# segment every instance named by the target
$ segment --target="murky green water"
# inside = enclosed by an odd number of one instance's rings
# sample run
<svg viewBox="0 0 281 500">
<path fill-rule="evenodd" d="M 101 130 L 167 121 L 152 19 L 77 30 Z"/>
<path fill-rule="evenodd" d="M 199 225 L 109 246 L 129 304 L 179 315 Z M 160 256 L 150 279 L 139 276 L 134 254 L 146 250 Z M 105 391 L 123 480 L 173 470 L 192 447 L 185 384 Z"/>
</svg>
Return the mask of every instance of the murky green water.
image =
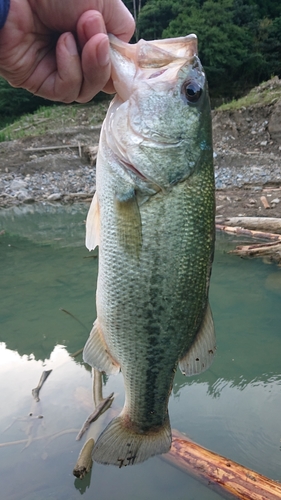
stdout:
<svg viewBox="0 0 281 500">
<path fill-rule="evenodd" d="M 47 205 L 0 211 L 0 245 L 0 397 L 0 472 L 1 498 L 8 500 L 72 500 L 80 498 L 106 500 L 167 500 L 214 500 L 221 497 L 157 457 L 135 467 L 120 469 L 95 464 L 90 475 L 82 481 L 75 479 L 72 472 L 82 444 L 75 441 L 76 432 L 92 410 L 91 391 L 91 375 L 78 356 L 74 361 L 69 355 L 83 346 L 95 316 L 95 302 L 94 291 L 97 272 L 97 260 L 83 246 L 86 206 L 80 205 L 64 208 Z M 211 369 L 199 376 L 188 379 L 177 373 L 169 407 L 172 427 L 186 433 L 196 442 L 274 479 L 281 480 L 281 306 L 281 269 L 258 260 L 243 260 L 226 254 L 225 250 L 234 246 L 227 237 L 219 236 L 211 288 L 211 302 L 216 326 L 218 351 Z M 116 393 L 115 408 L 123 405 L 122 375 L 108 378 L 103 394 Z M 42 371 L 53 368 L 42 390 L 40 403 L 34 403 L 30 391 L 38 384 Z M 29 412 L 44 415 L 43 419 L 30 419 Z M 104 422 L 96 424 L 95 432 L 99 433 Z M 79 322 L 64 311 L 76 316 Z"/>
</svg>

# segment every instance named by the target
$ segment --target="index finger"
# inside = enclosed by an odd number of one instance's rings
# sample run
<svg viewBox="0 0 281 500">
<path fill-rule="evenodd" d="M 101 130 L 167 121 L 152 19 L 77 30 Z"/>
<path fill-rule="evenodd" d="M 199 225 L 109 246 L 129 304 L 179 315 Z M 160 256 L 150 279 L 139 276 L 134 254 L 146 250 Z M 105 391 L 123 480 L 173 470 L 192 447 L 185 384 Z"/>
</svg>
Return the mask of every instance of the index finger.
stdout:
<svg viewBox="0 0 281 500">
<path fill-rule="evenodd" d="M 130 40 L 135 30 L 135 22 L 133 17 L 129 11 L 121 0 L 116 0 L 113 2 L 104 2 L 104 7 L 102 13 L 107 32 L 113 34 L 117 37 L 126 42 Z"/>
</svg>

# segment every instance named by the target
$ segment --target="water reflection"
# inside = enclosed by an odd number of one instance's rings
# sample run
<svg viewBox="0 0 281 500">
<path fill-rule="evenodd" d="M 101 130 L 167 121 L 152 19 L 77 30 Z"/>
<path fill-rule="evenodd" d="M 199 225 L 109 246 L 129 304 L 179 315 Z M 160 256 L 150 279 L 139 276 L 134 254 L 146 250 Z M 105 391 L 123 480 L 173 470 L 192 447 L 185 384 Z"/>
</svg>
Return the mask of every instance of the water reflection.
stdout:
<svg viewBox="0 0 281 500">
<path fill-rule="evenodd" d="M 85 328 L 59 308 L 65 308 L 90 329 L 95 313 L 94 283 L 97 264 L 96 259 L 83 259 L 90 254 L 83 247 L 84 228 L 81 224 L 79 246 L 63 247 L 54 240 L 50 229 L 47 243 L 25 236 L 23 226 L 19 237 L 13 218 L 0 217 L 5 234 L 0 237 L 0 301 L 1 305 L 0 356 L 0 391 L 1 397 L 0 428 L 0 467 L 1 493 L 6 500 L 28 500 L 80 498 L 107 500 L 110 496 L 122 500 L 130 497 L 167 500 L 172 498 L 185 499 L 187 487 L 190 497 L 211 500 L 218 498 L 216 494 L 207 490 L 156 458 L 134 468 L 121 470 L 94 464 L 92 474 L 81 481 L 75 480 L 71 473 L 82 445 L 75 441 L 75 435 L 93 408 L 91 374 L 80 358 L 72 359 L 70 354 L 83 347 L 88 334 Z M 281 347 L 280 326 L 281 319 L 279 282 L 281 269 L 255 261 L 240 260 L 225 253 L 229 246 L 229 239 L 219 237 L 211 289 L 211 301 L 217 330 L 218 350 L 213 366 L 200 376 L 187 379 L 178 370 L 169 404 L 169 410 L 172 427 L 184 432 L 200 444 L 275 479 L 280 480 L 281 455 L 280 450 L 281 426 L 281 381 L 280 358 Z M 53 369 L 40 394 L 43 421 L 35 423 L 33 439 L 26 449 L 28 421 L 18 419 L 4 432 L 16 417 L 27 418 L 33 401 L 31 391 L 37 385 L 43 370 Z M 123 376 L 107 378 L 104 390 L 105 396 L 114 391 L 116 397 L 112 408 L 116 410 L 124 405 Z M 92 431 L 97 436 L 107 423 L 106 419 L 93 425 Z M 52 227 L 55 214 L 46 215 L 46 226 Z M 43 215 L 39 213 L 32 215 L 36 227 Z M 1 446 L 11 441 L 22 441 L 17 445 Z M 76 218 L 81 222 L 83 218 L 81 212 Z M 62 434 L 73 428 L 75 432 Z M 64 227 L 63 214 L 60 227 Z"/>
</svg>

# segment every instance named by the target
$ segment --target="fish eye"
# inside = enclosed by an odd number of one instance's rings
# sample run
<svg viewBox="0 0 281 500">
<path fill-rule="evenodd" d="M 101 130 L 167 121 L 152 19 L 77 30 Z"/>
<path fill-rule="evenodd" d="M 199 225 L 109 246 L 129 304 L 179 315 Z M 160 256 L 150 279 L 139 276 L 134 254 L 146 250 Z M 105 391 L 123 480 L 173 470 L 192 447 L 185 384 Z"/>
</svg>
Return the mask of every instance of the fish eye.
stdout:
<svg viewBox="0 0 281 500">
<path fill-rule="evenodd" d="M 192 103 L 196 103 L 199 99 L 202 93 L 202 88 L 194 81 L 188 81 L 183 84 L 182 91 L 184 94 L 188 102 Z"/>
</svg>

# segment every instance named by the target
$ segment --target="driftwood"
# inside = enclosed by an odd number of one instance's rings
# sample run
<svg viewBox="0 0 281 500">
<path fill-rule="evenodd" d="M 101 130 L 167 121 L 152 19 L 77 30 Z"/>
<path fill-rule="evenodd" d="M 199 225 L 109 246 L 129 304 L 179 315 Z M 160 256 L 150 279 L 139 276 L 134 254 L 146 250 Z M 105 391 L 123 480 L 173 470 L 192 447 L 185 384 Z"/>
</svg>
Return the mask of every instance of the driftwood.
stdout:
<svg viewBox="0 0 281 500">
<path fill-rule="evenodd" d="M 252 257 L 256 256 L 260 257 L 267 256 L 271 256 L 274 261 L 281 261 L 281 243 L 279 240 L 278 242 L 266 243 L 262 244 L 238 246 L 233 250 L 229 252 L 240 256 L 247 256 Z"/>
<path fill-rule="evenodd" d="M 244 236 L 248 236 L 252 238 L 267 239 L 278 241 L 281 241 L 281 235 L 276 234 L 267 232 L 258 231 L 247 229 L 245 229 L 241 227 L 234 227 L 221 224 L 216 224 L 216 229 L 231 234 L 235 234 Z"/>
<path fill-rule="evenodd" d="M 94 445 L 94 440 L 93 438 L 89 438 L 84 445 L 78 457 L 78 459 L 74 467 L 73 471 L 73 475 L 80 479 L 84 479 L 82 478 L 91 470 L 93 463 L 92 456 L 92 452 Z"/>
<path fill-rule="evenodd" d="M 80 440 L 84 434 L 89 428 L 91 423 L 92 423 L 98 419 L 100 415 L 106 411 L 111 405 L 114 399 L 113 397 L 114 393 L 112 393 L 100 403 L 86 420 L 83 425 L 76 438 L 76 440 Z"/>
<path fill-rule="evenodd" d="M 281 218 L 263 217 L 232 217 L 224 220 L 225 223 L 229 226 L 240 226 L 244 228 L 252 230 L 265 231 L 273 233 L 281 233 Z"/>
<path fill-rule="evenodd" d="M 270 205 L 266 197 L 267 196 L 261 196 L 260 199 L 265 209 L 270 209 Z"/>
<path fill-rule="evenodd" d="M 87 157 L 90 162 L 90 163 L 92 167 L 95 163 L 97 158 L 98 150 L 98 146 L 86 146 L 84 149 L 84 153 L 86 157 Z"/>
<path fill-rule="evenodd" d="M 281 500 L 281 484 L 223 457 L 204 448 L 190 440 L 176 431 L 173 431 L 173 437 L 172 446 L 170 452 L 161 456 L 164 460 L 196 478 L 207 486 L 215 489 L 218 493 L 227 498 L 231 497 L 243 500 Z"/>
<path fill-rule="evenodd" d="M 82 144 L 81 144 L 79 140 L 77 144 L 66 144 L 47 146 L 36 147 L 32 147 L 25 149 L 25 152 L 40 152 L 57 150 L 66 149 L 78 149 L 79 158 L 80 157 L 82 157 L 82 153 L 87 157 L 93 167 L 97 158 L 98 146 L 89 146 Z"/>
<path fill-rule="evenodd" d="M 42 374 L 38 384 L 36 388 L 32 389 L 32 395 L 34 398 L 36 402 L 38 402 L 40 401 L 39 394 L 42 387 L 44 383 L 45 382 L 52 371 L 52 370 L 53 369 L 45 371 L 45 369 Z"/>
<path fill-rule="evenodd" d="M 79 149 L 82 145 L 78 143 L 79 144 L 73 145 L 69 145 L 71 144 L 65 145 L 66 144 L 49 146 L 35 147 L 31 147 L 24 150 L 27 152 L 34 152 L 47 151 L 65 149 Z"/>
</svg>

